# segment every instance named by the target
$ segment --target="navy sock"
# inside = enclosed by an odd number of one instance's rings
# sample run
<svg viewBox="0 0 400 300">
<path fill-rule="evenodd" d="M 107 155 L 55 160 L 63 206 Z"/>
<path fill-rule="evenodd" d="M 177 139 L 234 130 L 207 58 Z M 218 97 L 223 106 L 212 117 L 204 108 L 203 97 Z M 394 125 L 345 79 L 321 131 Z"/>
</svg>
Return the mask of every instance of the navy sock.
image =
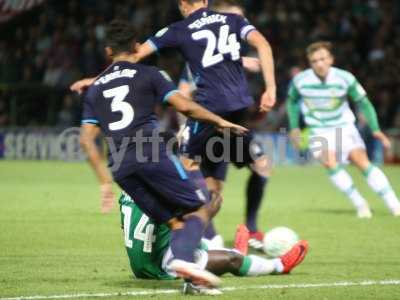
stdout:
<svg viewBox="0 0 400 300">
<path fill-rule="evenodd" d="M 188 173 L 191 178 L 195 183 L 197 187 L 201 189 L 206 196 L 207 197 L 211 200 L 211 194 L 208 189 L 207 186 L 206 182 L 200 170 L 196 170 L 198 171 L 192 171 L 188 172 Z M 204 237 L 207 239 L 211 239 L 215 237 L 216 235 L 216 231 L 212 221 L 211 220 L 209 224 L 206 228 L 204 233 Z"/>
<path fill-rule="evenodd" d="M 176 259 L 183 260 L 189 262 L 194 262 L 194 253 L 195 249 L 199 246 L 202 235 L 205 227 L 203 221 L 199 217 L 195 216 L 191 216 L 186 220 L 182 229 L 174 230 L 172 231 L 170 245 L 172 253 Z"/>
<path fill-rule="evenodd" d="M 205 231 L 204 234 L 204 238 L 211 240 L 212 239 L 216 236 L 216 231 L 214 225 L 212 221 L 211 220 L 208 226 L 207 226 Z"/>
<path fill-rule="evenodd" d="M 250 177 L 247 184 L 247 196 L 246 219 L 246 224 L 250 232 L 254 232 L 257 231 L 257 214 L 261 204 L 265 188 L 268 182 L 268 177 L 263 177 L 253 172 Z"/>
</svg>

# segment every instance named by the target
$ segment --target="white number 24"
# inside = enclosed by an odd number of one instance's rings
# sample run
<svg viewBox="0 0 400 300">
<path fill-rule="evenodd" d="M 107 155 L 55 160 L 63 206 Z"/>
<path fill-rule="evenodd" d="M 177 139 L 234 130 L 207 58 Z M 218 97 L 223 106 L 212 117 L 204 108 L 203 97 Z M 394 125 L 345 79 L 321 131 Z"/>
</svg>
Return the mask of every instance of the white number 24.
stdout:
<svg viewBox="0 0 400 300">
<path fill-rule="evenodd" d="M 143 242 L 143 252 L 148 253 L 152 253 L 152 244 L 155 242 L 156 238 L 154 234 L 154 224 L 148 224 L 149 218 L 143 214 L 140 219 L 136 227 L 135 227 L 133 239 L 139 240 Z M 129 248 L 133 248 L 133 242 L 130 238 L 130 230 L 132 211 L 132 207 L 123 205 L 121 210 L 124 217 L 124 232 L 125 246 Z"/>
<path fill-rule="evenodd" d="M 229 25 L 224 25 L 220 27 L 220 33 L 218 39 L 218 46 L 217 43 L 217 38 L 212 31 L 207 29 L 196 32 L 192 34 L 192 38 L 195 40 L 207 39 L 207 44 L 202 60 L 202 64 L 204 68 L 209 67 L 223 61 L 224 57 L 222 55 L 230 53 L 233 61 L 240 60 L 240 51 L 241 45 L 237 40 L 236 33 L 229 34 L 230 29 Z M 215 55 L 215 50 L 218 52 Z"/>
<path fill-rule="evenodd" d="M 120 130 L 125 128 L 130 125 L 134 118 L 134 110 L 128 102 L 124 102 L 126 97 L 129 93 L 129 85 L 124 85 L 111 89 L 107 90 L 102 93 L 105 98 L 112 98 L 111 107 L 112 112 L 120 111 L 122 114 L 122 119 L 118 121 L 109 124 L 109 129 L 113 131 Z"/>
</svg>

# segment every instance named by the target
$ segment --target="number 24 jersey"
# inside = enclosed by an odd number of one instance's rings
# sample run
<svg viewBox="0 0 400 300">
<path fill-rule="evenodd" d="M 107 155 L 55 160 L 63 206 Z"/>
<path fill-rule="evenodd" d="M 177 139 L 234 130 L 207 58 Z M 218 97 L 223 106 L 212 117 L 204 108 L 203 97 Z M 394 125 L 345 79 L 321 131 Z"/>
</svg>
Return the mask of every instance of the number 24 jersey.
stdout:
<svg viewBox="0 0 400 300">
<path fill-rule="evenodd" d="M 182 54 L 188 63 L 192 72 L 197 89 L 195 97 L 196 101 L 211 111 L 218 113 L 226 113 L 247 107 L 253 104 L 253 100 L 250 96 L 241 58 L 241 40 L 246 41 L 248 34 L 256 28 L 240 15 L 217 13 L 204 8 L 196 11 L 184 20 L 175 23 L 161 30 L 147 41 L 156 50 L 164 48 L 177 48 Z"/>
</svg>

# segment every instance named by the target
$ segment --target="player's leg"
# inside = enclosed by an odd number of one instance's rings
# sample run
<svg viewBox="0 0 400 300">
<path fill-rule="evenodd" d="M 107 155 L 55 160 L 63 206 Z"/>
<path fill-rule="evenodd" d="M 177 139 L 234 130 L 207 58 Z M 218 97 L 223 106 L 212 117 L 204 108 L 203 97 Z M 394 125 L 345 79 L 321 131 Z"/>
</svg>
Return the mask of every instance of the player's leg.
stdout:
<svg viewBox="0 0 400 300">
<path fill-rule="evenodd" d="M 350 157 L 351 161 L 362 171 L 366 179 L 368 184 L 383 200 L 393 215 L 400 216 L 400 204 L 399 200 L 394 191 L 388 179 L 384 173 L 376 166 L 372 164 L 368 158 L 366 151 L 362 148 L 351 150 Z"/>
<path fill-rule="evenodd" d="M 201 164 L 201 169 L 203 174 L 206 178 L 207 186 L 209 191 L 218 195 L 222 194 L 223 189 L 228 167 L 228 163 L 224 162 L 212 163 L 206 157 Z M 224 240 L 222 236 L 218 234 L 213 221 L 211 220 L 205 232 L 204 236 L 207 240 L 210 248 L 224 248 Z"/>
<path fill-rule="evenodd" d="M 271 166 L 266 155 L 264 155 L 261 157 L 256 159 L 250 166 L 252 172 L 248 180 L 246 190 L 246 225 L 249 230 L 250 234 L 249 245 L 253 248 L 257 250 L 262 250 L 262 241 L 264 233 L 258 230 L 257 222 L 258 218 L 258 214 L 260 209 L 265 192 L 271 173 Z"/>
<path fill-rule="evenodd" d="M 346 195 L 353 205 L 357 211 L 358 218 L 370 218 L 372 215 L 370 211 L 369 206 L 367 202 L 354 185 L 353 180 L 349 173 L 340 165 L 337 163 L 336 152 L 328 151 L 320 158 L 323 165 L 327 170 L 331 181 L 335 187 Z"/>
<path fill-rule="evenodd" d="M 182 155 L 181 159 L 186 169 L 191 171 L 200 170 L 203 175 L 206 179 L 206 182 L 209 192 L 219 194 L 222 190 L 222 182 L 218 180 L 213 180 L 212 176 L 207 174 L 207 165 L 211 165 L 206 154 L 207 152 L 207 141 L 217 134 L 215 127 L 208 124 L 204 124 L 190 119 L 186 122 L 186 127 L 180 141 L 180 147 Z M 223 240 L 222 236 L 218 235 L 211 219 L 204 233 L 204 237 L 215 247 L 223 247 Z M 206 167 L 203 168 L 204 164 Z"/>
<path fill-rule="evenodd" d="M 245 256 L 233 250 L 212 250 L 208 251 L 208 261 L 206 267 L 206 269 L 215 274 L 222 275 L 226 273 L 230 273 L 239 276 L 256 276 L 272 274 L 279 274 L 288 273 L 296 266 L 302 262 L 308 250 L 308 243 L 305 241 L 300 241 L 287 253 L 281 257 L 273 259 L 267 259 L 256 255 Z"/>
<path fill-rule="evenodd" d="M 257 250 L 261 250 L 263 245 L 263 239 L 264 233 L 258 230 L 257 223 L 260 209 L 271 172 L 272 166 L 260 142 L 255 137 L 253 131 L 242 137 L 233 137 L 231 147 L 232 155 L 231 159 L 237 167 L 248 166 L 251 171 L 251 174 L 247 182 L 246 191 L 246 201 L 245 224 L 249 231 L 249 236 L 248 243 L 250 247 Z M 246 239 L 241 237 L 240 233 L 246 231 L 241 231 L 239 227 L 235 240 L 235 244 L 238 244 L 241 240 L 245 241 Z"/>
<path fill-rule="evenodd" d="M 279 258 L 271 259 L 266 259 L 259 256 L 252 255 L 248 256 L 244 256 L 233 250 L 224 249 L 222 250 L 210 250 L 207 252 L 201 251 L 198 263 L 201 268 L 205 268 L 214 274 L 222 275 L 226 273 L 230 273 L 236 276 L 260 276 L 272 274 L 288 274 L 303 261 L 308 251 L 308 241 L 299 241 L 289 252 Z M 207 289 L 191 283 L 185 283 L 183 291 L 184 294 L 195 294 L 216 295 L 221 294 L 221 292 Z"/>
<path fill-rule="evenodd" d="M 352 177 L 349 174 L 338 161 L 338 157 L 341 163 L 348 159 L 348 150 L 354 143 L 348 130 L 344 129 L 336 130 L 334 127 L 313 132 L 310 136 L 310 151 L 315 158 L 325 167 L 329 175 L 331 181 L 335 187 L 346 195 L 357 211 L 358 218 L 370 218 L 372 215 L 370 211 L 369 206 L 365 199 L 359 192 L 354 185 Z M 337 142 L 341 140 L 341 144 Z"/>
</svg>

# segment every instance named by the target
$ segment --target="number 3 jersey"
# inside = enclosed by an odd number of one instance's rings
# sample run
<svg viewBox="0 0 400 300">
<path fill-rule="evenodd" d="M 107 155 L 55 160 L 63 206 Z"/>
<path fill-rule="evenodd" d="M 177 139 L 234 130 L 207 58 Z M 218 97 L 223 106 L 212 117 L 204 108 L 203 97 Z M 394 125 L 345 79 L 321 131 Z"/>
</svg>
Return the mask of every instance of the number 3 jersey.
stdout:
<svg viewBox="0 0 400 300">
<path fill-rule="evenodd" d="M 196 11 L 188 17 L 161 30 L 147 41 L 156 51 L 163 48 L 178 48 L 189 64 L 197 89 L 195 97 L 197 102 L 211 111 L 218 113 L 225 113 L 238 110 L 253 105 L 253 100 L 250 95 L 241 59 L 241 40 L 246 40 L 249 33 L 256 29 L 248 21 L 239 15 L 218 13 L 205 9 L 201 9 Z"/>
<path fill-rule="evenodd" d="M 142 147 L 140 155 L 142 158 L 151 152 L 151 145 L 147 145 L 144 138 L 139 142 L 140 137 L 150 137 L 159 126 L 157 117 L 155 112 L 157 104 L 167 101 L 171 95 L 178 92 L 166 73 L 153 67 L 125 62 L 116 62 L 110 66 L 102 73 L 88 90 L 83 101 L 82 124 L 95 124 L 99 126 L 107 140 L 109 148 L 109 165 L 114 164 L 113 157 L 123 160 L 119 162 L 120 167 L 113 171 L 114 178 L 123 177 L 132 173 L 140 163 L 136 151 L 138 146 Z M 120 156 L 113 154 L 120 152 Z"/>
</svg>

